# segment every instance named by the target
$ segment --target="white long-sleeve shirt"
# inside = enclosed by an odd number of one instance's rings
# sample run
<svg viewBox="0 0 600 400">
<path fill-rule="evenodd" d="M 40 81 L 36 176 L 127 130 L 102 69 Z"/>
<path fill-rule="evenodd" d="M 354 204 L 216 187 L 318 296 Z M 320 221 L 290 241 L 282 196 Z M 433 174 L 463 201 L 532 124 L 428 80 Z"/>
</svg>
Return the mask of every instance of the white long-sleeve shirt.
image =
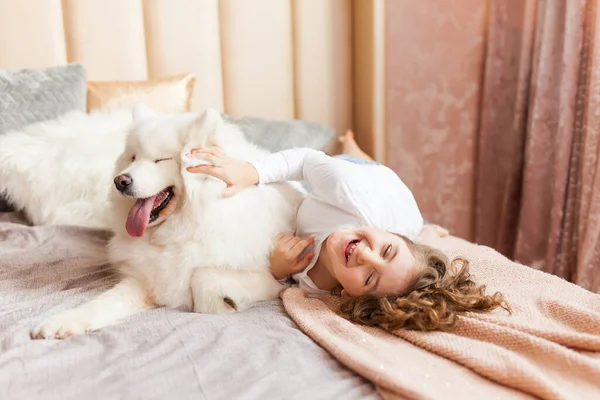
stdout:
<svg viewBox="0 0 600 400">
<path fill-rule="evenodd" d="M 300 287 L 310 292 L 324 293 L 314 283 L 307 274 L 316 262 L 323 243 L 328 236 L 336 230 L 362 226 L 372 227 L 405 236 L 412 240 L 417 237 L 423 225 L 423 220 L 415 199 L 410 190 L 392 170 L 380 164 L 358 164 L 331 157 L 322 152 L 311 149 L 295 148 L 271 154 L 262 160 L 251 162 L 259 174 L 259 185 L 282 181 L 307 181 L 312 187 L 312 191 L 300 206 L 297 217 L 296 235 L 302 238 L 314 237 L 313 249 L 315 256 L 306 269 L 291 276 Z"/>
</svg>

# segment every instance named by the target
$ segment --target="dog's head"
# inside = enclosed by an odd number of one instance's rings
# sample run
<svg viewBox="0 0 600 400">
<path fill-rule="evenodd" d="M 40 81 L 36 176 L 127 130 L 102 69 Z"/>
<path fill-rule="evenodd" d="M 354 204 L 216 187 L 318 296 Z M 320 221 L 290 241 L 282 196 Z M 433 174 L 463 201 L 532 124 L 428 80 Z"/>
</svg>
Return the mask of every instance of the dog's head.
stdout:
<svg viewBox="0 0 600 400">
<path fill-rule="evenodd" d="M 184 199 L 185 184 L 182 169 L 182 155 L 194 147 L 217 145 L 216 134 L 223 121 L 219 113 L 213 109 L 208 109 L 201 115 L 194 114 L 162 115 L 157 114 L 141 103 L 133 108 L 133 123 L 127 138 L 125 150 L 117 161 L 114 180 L 113 202 L 117 203 L 120 209 L 127 212 L 125 227 L 131 237 L 142 237 L 146 230 L 162 223 L 181 206 Z M 123 215 L 114 215 L 122 219 Z"/>
</svg>

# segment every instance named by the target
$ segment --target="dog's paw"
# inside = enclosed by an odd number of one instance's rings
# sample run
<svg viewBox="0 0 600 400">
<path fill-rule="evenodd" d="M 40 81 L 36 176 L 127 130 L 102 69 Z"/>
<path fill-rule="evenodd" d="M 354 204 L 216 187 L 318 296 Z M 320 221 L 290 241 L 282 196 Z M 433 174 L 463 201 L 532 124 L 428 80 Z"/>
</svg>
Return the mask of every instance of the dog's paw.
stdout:
<svg viewBox="0 0 600 400">
<path fill-rule="evenodd" d="M 277 298 L 282 286 L 273 277 L 268 269 L 253 271 L 241 271 L 211 268 L 199 268 L 194 272 L 191 283 L 191 287 L 194 312 L 202 313 L 215 314 L 242 312 L 259 301 Z"/>
<path fill-rule="evenodd" d="M 232 312 L 238 311 L 238 309 L 237 305 L 231 298 L 227 297 L 226 296 L 223 300 L 226 306 L 226 310 L 227 309 Z"/>
<path fill-rule="evenodd" d="M 211 314 L 215 314 L 234 313 L 238 311 L 238 306 L 236 302 L 229 297 L 211 296 L 206 298 L 201 299 L 197 299 L 194 303 L 194 312 L 200 313 Z"/>
<path fill-rule="evenodd" d="M 89 313 L 84 313 L 76 309 L 74 309 L 59 314 L 46 320 L 34 328 L 31 332 L 31 339 L 64 339 L 71 336 L 88 332 L 94 330 L 93 322 L 90 317 Z"/>
</svg>

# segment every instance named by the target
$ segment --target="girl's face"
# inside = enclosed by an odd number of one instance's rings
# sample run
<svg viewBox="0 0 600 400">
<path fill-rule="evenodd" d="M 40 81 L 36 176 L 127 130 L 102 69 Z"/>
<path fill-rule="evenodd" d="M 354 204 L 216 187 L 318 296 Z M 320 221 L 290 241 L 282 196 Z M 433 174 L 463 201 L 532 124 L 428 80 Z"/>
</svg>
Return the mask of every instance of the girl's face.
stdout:
<svg viewBox="0 0 600 400">
<path fill-rule="evenodd" d="M 373 228 L 354 228 L 337 230 L 325 240 L 323 261 L 330 274 L 343 286 L 342 295 L 355 296 L 370 294 L 379 296 L 394 295 L 408 288 L 418 272 L 414 257 L 404 240 L 400 236 L 384 231 Z"/>
</svg>

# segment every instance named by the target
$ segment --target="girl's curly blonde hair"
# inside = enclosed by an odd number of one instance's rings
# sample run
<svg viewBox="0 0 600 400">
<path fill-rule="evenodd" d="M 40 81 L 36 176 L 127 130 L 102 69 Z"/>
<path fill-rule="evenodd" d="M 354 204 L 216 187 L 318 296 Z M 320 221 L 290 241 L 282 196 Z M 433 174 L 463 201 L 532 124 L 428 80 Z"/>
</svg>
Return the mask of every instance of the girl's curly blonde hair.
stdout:
<svg viewBox="0 0 600 400">
<path fill-rule="evenodd" d="M 372 295 L 344 298 L 339 310 L 341 316 L 364 325 L 381 327 L 387 330 L 393 330 L 399 328 L 424 331 L 441 330 L 451 327 L 456 323 L 458 314 L 464 312 L 488 312 L 500 307 L 511 313 L 510 309 L 502 294 L 497 292 L 492 295 L 485 295 L 485 285 L 476 285 L 468 271 L 469 263 L 466 259 L 456 258 L 451 262 L 443 252 L 427 245 L 416 243 L 405 237 L 402 237 L 415 258 L 415 262 L 420 266 L 418 275 L 413 284 L 405 291 L 395 296 L 379 297 Z M 456 274 L 458 264 L 462 265 Z"/>
</svg>

